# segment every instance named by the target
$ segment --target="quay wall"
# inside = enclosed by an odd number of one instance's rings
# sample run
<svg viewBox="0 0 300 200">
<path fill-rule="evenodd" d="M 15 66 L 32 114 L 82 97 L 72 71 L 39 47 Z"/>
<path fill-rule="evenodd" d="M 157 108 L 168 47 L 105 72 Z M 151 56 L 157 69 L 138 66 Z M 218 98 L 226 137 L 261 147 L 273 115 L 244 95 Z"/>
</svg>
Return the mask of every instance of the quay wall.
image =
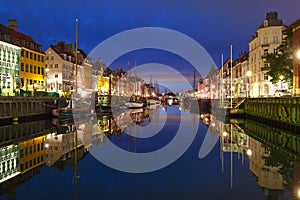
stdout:
<svg viewBox="0 0 300 200">
<path fill-rule="evenodd" d="M 254 98 L 246 99 L 244 106 L 244 112 L 246 116 L 254 117 L 263 119 L 268 120 L 273 123 L 277 123 L 284 124 L 291 126 L 300 127 L 300 97 L 281 97 L 279 98 Z"/>
<path fill-rule="evenodd" d="M 42 115 L 47 114 L 51 111 L 54 101 L 58 98 L 50 97 L 15 97 L 11 96 L 5 97 L 1 96 L 3 97 L 0 97 L 0 120 L 5 120 L 17 118 L 28 117 L 38 115 Z"/>
</svg>

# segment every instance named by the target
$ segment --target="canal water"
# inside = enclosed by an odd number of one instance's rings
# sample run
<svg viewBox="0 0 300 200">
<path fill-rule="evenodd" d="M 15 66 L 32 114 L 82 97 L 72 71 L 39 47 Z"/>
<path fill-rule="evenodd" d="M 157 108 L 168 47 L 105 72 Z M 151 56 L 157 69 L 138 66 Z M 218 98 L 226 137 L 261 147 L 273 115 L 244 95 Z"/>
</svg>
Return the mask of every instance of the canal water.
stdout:
<svg viewBox="0 0 300 200">
<path fill-rule="evenodd" d="M 221 121 L 208 113 L 194 114 L 184 107 L 179 105 L 166 106 L 158 105 L 147 109 L 128 110 L 116 113 L 99 115 L 88 122 L 77 125 L 60 125 L 57 118 L 43 119 L 21 124 L 6 125 L 0 127 L 1 138 L 0 193 L 0 199 L 156 199 L 287 199 L 299 199 L 300 183 L 300 144 L 299 135 L 245 119 Z"/>
</svg>

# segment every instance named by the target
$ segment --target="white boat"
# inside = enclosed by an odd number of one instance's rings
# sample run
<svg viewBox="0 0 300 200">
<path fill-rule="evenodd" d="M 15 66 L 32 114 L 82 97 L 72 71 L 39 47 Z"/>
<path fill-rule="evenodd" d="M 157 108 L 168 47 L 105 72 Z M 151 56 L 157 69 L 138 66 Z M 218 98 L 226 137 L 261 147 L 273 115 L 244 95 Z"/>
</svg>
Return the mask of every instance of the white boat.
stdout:
<svg viewBox="0 0 300 200">
<path fill-rule="evenodd" d="M 128 102 L 124 104 L 129 108 L 142 108 L 143 106 L 143 102 Z"/>
<path fill-rule="evenodd" d="M 148 99 L 147 103 L 150 105 L 152 105 L 156 104 L 156 100 L 154 99 Z"/>
</svg>

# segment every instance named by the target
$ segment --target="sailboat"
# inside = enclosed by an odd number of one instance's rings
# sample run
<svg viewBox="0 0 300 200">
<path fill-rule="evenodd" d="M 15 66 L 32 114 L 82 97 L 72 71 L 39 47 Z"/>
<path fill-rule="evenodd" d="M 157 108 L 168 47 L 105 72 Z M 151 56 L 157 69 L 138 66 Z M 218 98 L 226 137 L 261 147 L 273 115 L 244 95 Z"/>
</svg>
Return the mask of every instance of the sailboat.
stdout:
<svg viewBox="0 0 300 200">
<path fill-rule="evenodd" d="M 90 99 L 89 98 L 81 97 L 77 90 L 78 84 L 77 85 L 78 73 L 78 21 L 76 18 L 76 37 L 75 56 L 75 91 L 73 96 L 71 97 L 65 98 L 61 98 L 56 101 L 56 106 L 57 107 L 52 110 L 52 114 L 54 117 L 58 117 L 59 124 L 62 125 L 69 126 L 70 124 L 74 124 L 76 120 L 73 119 L 77 117 L 77 123 L 79 118 L 80 119 L 84 120 L 85 119 L 92 114 L 93 114 L 93 110 Z"/>
<path fill-rule="evenodd" d="M 141 97 L 140 97 L 136 94 L 138 93 L 137 90 L 136 69 L 136 61 L 135 63 L 135 67 L 134 65 L 135 71 L 135 82 L 134 80 L 135 93 L 134 95 L 130 97 L 129 102 L 125 103 L 126 106 L 131 109 L 136 108 L 142 108 L 144 106 L 144 102 L 142 101 Z"/>
</svg>

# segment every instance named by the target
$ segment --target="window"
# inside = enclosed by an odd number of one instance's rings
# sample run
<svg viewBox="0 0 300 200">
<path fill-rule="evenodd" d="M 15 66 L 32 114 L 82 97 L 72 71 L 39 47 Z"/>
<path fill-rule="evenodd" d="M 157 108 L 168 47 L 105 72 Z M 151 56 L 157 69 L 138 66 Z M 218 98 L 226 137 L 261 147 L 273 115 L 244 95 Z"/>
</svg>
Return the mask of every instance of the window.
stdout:
<svg viewBox="0 0 300 200">
<path fill-rule="evenodd" d="M 46 60 L 50 59 L 48 58 L 50 57 L 46 56 Z"/>
<path fill-rule="evenodd" d="M 28 148 L 26 146 L 25 151 L 25 156 L 28 156 Z"/>
<path fill-rule="evenodd" d="M 51 65 L 50 63 L 49 68 L 52 68 L 52 64 Z"/>
<path fill-rule="evenodd" d="M 30 59 L 32 59 L 33 55 L 31 51 L 30 54 Z"/>
<path fill-rule="evenodd" d="M 30 73 L 34 72 L 33 71 L 33 68 L 31 64 L 30 66 Z"/>
<path fill-rule="evenodd" d="M 267 73 L 264 73 L 264 80 L 268 80 L 268 76 Z"/>
<path fill-rule="evenodd" d="M 28 64 L 26 64 L 26 68 L 25 69 L 27 73 L 28 71 Z"/>
<path fill-rule="evenodd" d="M 55 64 L 55 68 L 58 68 L 58 64 Z"/>
<path fill-rule="evenodd" d="M 32 85 L 33 81 L 32 83 L 32 79 L 30 79 L 30 85 Z"/>
<path fill-rule="evenodd" d="M 54 56 L 51 56 L 51 60 L 54 60 Z"/>
<path fill-rule="evenodd" d="M 38 61 L 40 61 L 40 55 L 38 55 Z"/>
<path fill-rule="evenodd" d="M 38 74 L 40 74 L 40 67 L 38 67 Z"/>
<path fill-rule="evenodd" d="M 26 58 L 28 58 L 28 51 L 25 51 Z"/>
<path fill-rule="evenodd" d="M 279 39 L 278 35 L 274 35 L 273 42 L 275 43 L 279 43 Z"/>
<path fill-rule="evenodd" d="M 34 54 L 34 60 L 36 60 L 36 54 Z"/>
<path fill-rule="evenodd" d="M 40 68 L 42 69 L 42 73 L 40 74 L 44 75 L 44 68 Z"/>
<path fill-rule="evenodd" d="M 21 149 L 20 152 L 20 158 L 23 158 L 24 154 L 23 149 Z"/>
<path fill-rule="evenodd" d="M 41 56 L 41 61 L 44 62 L 44 58 L 45 57 Z"/>
<path fill-rule="evenodd" d="M 38 73 L 36 71 L 36 66 L 34 66 L 34 74 Z"/>
<path fill-rule="evenodd" d="M 263 44 L 268 44 L 268 37 L 266 35 L 264 38 Z"/>
<path fill-rule="evenodd" d="M 24 57 L 24 50 L 21 50 L 21 56 Z"/>
<path fill-rule="evenodd" d="M 268 49 L 264 49 L 264 56 L 267 56 L 268 54 Z"/>
<path fill-rule="evenodd" d="M 21 63 L 21 71 L 24 71 L 24 63 Z"/>
<path fill-rule="evenodd" d="M 58 78 L 58 74 L 55 74 L 55 78 Z"/>
</svg>

